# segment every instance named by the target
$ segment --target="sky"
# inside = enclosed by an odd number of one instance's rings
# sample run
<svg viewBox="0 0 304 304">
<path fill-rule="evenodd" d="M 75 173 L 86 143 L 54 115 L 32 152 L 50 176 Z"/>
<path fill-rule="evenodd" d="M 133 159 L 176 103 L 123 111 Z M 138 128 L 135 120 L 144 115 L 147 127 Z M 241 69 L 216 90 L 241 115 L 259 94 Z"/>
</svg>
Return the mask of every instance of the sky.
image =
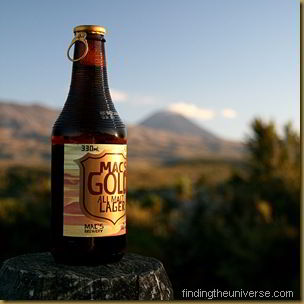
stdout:
<svg viewBox="0 0 304 304">
<path fill-rule="evenodd" d="M 187 1 L 171 0 L 142 1 L 138 0 L 42 1 L 35 0 L 21 1 L 0 1 L 0 100 L 29 104 L 36 103 L 59 109 L 63 108 L 69 89 L 72 65 L 66 56 L 66 50 L 73 37 L 73 27 L 82 24 L 96 24 L 104 26 L 108 29 L 106 49 L 109 83 L 114 103 L 124 121 L 131 124 L 137 123 L 156 111 L 167 109 L 182 113 L 213 133 L 228 139 L 243 140 L 250 132 L 250 124 L 256 116 L 268 121 L 274 120 L 279 129 L 290 120 L 298 130 L 300 126 L 299 75 L 299 0 L 191 0 Z"/>
</svg>

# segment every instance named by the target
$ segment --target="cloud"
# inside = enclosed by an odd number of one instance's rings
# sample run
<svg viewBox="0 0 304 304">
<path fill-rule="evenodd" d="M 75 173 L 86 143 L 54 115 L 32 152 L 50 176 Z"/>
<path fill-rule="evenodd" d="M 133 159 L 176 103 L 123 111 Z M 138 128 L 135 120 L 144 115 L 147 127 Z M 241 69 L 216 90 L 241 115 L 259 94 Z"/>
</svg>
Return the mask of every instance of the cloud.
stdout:
<svg viewBox="0 0 304 304">
<path fill-rule="evenodd" d="M 153 105 L 158 103 L 158 99 L 156 97 L 147 95 L 135 94 L 128 94 L 125 92 L 115 89 L 110 89 L 111 95 L 112 98 L 114 103 L 117 102 L 128 102 L 129 104 L 142 105 Z"/>
<path fill-rule="evenodd" d="M 110 92 L 111 92 L 111 96 L 114 102 L 124 102 L 128 100 L 128 96 L 127 93 L 114 89 L 111 89 Z"/>
<path fill-rule="evenodd" d="M 176 102 L 168 105 L 168 110 L 174 112 L 181 114 L 187 117 L 192 118 L 203 120 L 210 120 L 219 114 L 213 110 L 200 107 L 192 103 L 184 102 Z M 128 102 L 128 104 L 140 105 L 145 106 L 161 104 L 163 103 L 161 99 L 154 96 L 137 94 L 130 94 L 130 95 L 125 92 L 115 89 L 111 89 L 111 96 L 114 102 Z M 237 117 L 237 112 L 230 108 L 225 108 L 220 111 L 221 116 L 228 119 L 233 119 Z"/>
<path fill-rule="evenodd" d="M 232 119 L 236 118 L 237 114 L 237 112 L 236 111 L 232 109 L 226 108 L 227 109 L 223 109 L 221 112 L 221 115 L 226 118 L 231 119 Z"/>
<path fill-rule="evenodd" d="M 212 110 L 199 107 L 194 104 L 180 102 L 178 103 L 174 103 L 170 105 L 168 109 L 173 112 L 175 112 L 181 114 L 190 118 L 195 118 L 203 120 L 209 120 L 215 117 L 215 112 Z"/>
</svg>

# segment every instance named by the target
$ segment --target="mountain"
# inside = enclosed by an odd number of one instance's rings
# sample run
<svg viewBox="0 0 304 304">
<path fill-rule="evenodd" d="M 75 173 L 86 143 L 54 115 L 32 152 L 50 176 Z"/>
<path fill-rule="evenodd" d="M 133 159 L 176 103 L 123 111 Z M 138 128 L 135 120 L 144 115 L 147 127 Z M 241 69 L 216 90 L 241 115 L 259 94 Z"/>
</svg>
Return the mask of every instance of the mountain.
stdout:
<svg viewBox="0 0 304 304">
<path fill-rule="evenodd" d="M 200 127 L 193 122 L 189 119 L 180 114 L 169 111 L 160 111 L 153 114 L 141 122 L 140 125 L 143 126 L 159 130 L 162 130 L 185 135 L 202 136 L 212 139 L 217 138 L 212 133 Z"/>
<path fill-rule="evenodd" d="M 129 165 L 138 164 L 141 162 L 159 162 L 185 159 L 211 157 L 237 158 L 243 156 L 243 147 L 241 143 L 229 141 L 219 138 L 208 131 L 201 128 L 193 123 L 188 119 L 178 114 L 167 112 L 157 112 L 138 125 L 128 126 L 128 145 Z M 50 138 L 52 127 L 59 114 L 59 111 L 38 105 L 23 105 L 15 103 L 0 102 L 0 136 L 1 140 L 0 151 L 0 165 L 22 164 L 26 165 L 39 164 L 49 165 L 51 156 L 51 143 Z"/>
<path fill-rule="evenodd" d="M 23 105 L 15 103 L 0 102 L 0 136 L 1 140 L 0 151 L 0 164 L 12 164 L 10 163 L 27 164 L 49 161 L 50 159 L 50 140 L 51 128 L 55 120 L 58 115 L 58 111 L 38 105 Z"/>
<path fill-rule="evenodd" d="M 167 161 L 184 159 L 209 157 L 234 158 L 242 157 L 244 152 L 244 146 L 239 142 L 222 139 L 205 129 L 200 127 L 189 119 L 180 114 L 168 111 L 158 111 L 145 119 L 136 127 L 136 130 L 130 129 L 132 147 L 131 151 L 138 159 L 141 155 L 149 155 L 149 158 L 156 160 L 160 158 Z"/>
</svg>

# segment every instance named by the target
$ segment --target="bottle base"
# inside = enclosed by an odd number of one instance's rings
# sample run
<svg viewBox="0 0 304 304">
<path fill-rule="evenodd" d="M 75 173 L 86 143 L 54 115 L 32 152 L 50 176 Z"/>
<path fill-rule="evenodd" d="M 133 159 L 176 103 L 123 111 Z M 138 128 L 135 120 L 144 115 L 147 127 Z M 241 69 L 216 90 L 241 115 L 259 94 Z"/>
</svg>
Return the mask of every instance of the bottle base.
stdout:
<svg viewBox="0 0 304 304">
<path fill-rule="evenodd" d="M 126 234 L 113 237 L 87 238 L 65 237 L 55 237 L 54 234 L 51 248 L 51 252 L 55 262 L 59 264 L 85 266 L 93 266 L 117 262 L 117 261 L 121 260 L 125 253 L 127 248 L 127 241 Z"/>
</svg>

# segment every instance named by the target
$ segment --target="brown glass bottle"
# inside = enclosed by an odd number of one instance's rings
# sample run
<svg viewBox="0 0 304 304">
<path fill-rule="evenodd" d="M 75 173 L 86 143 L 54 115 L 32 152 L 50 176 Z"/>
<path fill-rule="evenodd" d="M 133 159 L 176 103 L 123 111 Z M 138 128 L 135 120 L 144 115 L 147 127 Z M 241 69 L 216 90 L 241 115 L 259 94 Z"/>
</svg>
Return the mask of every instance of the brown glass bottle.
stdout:
<svg viewBox="0 0 304 304">
<path fill-rule="evenodd" d="M 74 55 L 74 59 L 81 58 L 87 50 L 87 54 L 80 60 L 73 62 L 72 76 L 70 90 L 63 109 L 54 125 L 52 135 L 52 254 L 56 262 L 65 264 L 84 265 L 100 264 L 119 260 L 123 256 L 126 246 L 126 233 L 124 212 L 125 208 L 126 183 L 126 158 L 117 152 L 117 148 L 126 147 L 127 139 L 126 129 L 117 112 L 111 99 L 108 85 L 105 54 L 104 40 L 105 29 L 98 26 L 79 26 L 73 29 L 76 36 Z M 82 170 L 81 164 L 86 164 L 87 160 L 93 163 Z M 85 36 L 85 41 L 77 40 L 78 34 Z M 104 155 L 108 157 L 113 157 L 112 162 L 106 162 Z M 81 160 L 68 159 L 73 157 L 76 159 L 79 153 Z M 105 189 L 111 193 L 104 197 Z M 116 161 L 120 159 L 124 159 L 124 163 Z M 86 169 L 94 172 L 84 173 Z M 121 227 L 119 233 L 117 224 Z M 98 209 L 93 206 L 96 202 Z M 110 182 L 107 186 L 104 181 Z"/>
</svg>

